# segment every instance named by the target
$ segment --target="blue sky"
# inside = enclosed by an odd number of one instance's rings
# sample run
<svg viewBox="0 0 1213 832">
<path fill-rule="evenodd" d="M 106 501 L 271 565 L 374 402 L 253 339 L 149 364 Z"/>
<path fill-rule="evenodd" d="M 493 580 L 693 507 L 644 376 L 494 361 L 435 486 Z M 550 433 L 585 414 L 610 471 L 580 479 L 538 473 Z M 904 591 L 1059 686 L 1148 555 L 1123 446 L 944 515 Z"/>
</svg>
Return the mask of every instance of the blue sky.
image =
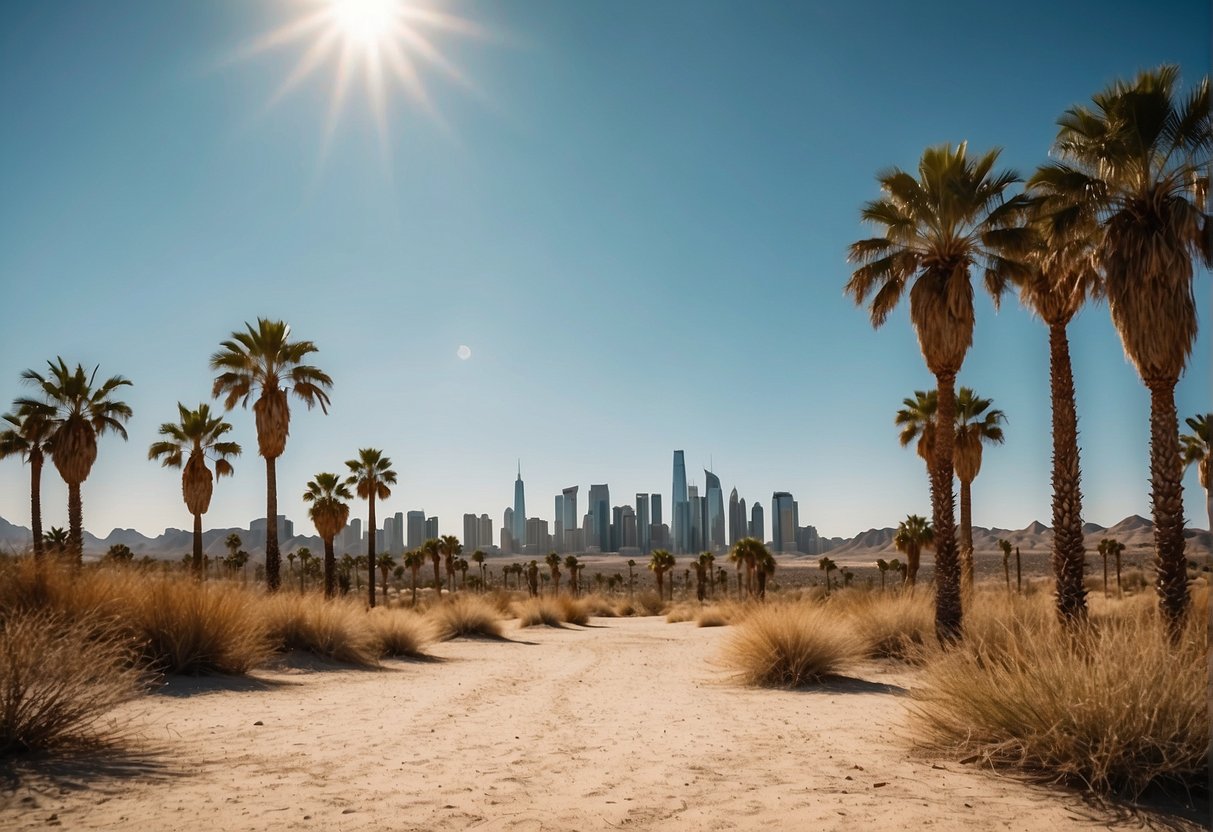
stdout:
<svg viewBox="0 0 1213 832">
<path fill-rule="evenodd" d="M 327 143 L 325 124 L 335 72 L 331 62 L 270 105 L 307 43 L 244 55 L 256 38 L 301 15 L 309 0 L 133 0 L 63 3 L 11 0 L 0 7 L 0 274 L 7 301 L 0 341 L 0 399 L 24 394 L 17 375 L 57 355 L 132 378 L 130 442 L 106 437 L 84 494 L 87 529 L 189 527 L 176 476 L 145 460 L 158 425 L 210 394 L 209 356 L 223 337 L 257 315 L 281 318 L 321 348 L 316 360 L 336 381 L 329 415 L 296 408 L 286 455 L 279 460 L 280 508 L 310 532 L 299 495 L 314 472 L 337 469 L 362 446 L 382 447 L 401 477 L 387 511 L 423 508 L 459 535 L 464 511 L 488 512 L 499 527 L 521 457 L 530 513 L 551 519 L 553 495 L 572 484 L 610 483 L 615 504 L 646 490 L 669 495 L 672 450 L 685 448 L 690 478 L 712 461 L 726 489 L 768 506 L 772 490 L 793 491 L 803 520 L 827 535 L 848 535 L 929 510 L 925 472 L 916 455 L 898 446 L 892 418 L 903 397 L 931 385 L 903 308 L 877 333 L 843 295 L 846 245 L 870 233 L 857 218 L 881 168 L 914 165 L 925 146 L 946 141 L 1004 147 L 1003 162 L 1025 174 L 1046 159 L 1058 115 L 1115 79 L 1163 62 L 1177 62 L 1190 82 L 1210 66 L 1210 6 L 1204 2 L 1146 3 L 768 3 L 667 0 L 656 4 L 530 0 L 439 5 L 487 32 L 479 37 L 425 30 L 468 83 L 423 64 L 422 79 L 436 114 L 389 86 L 387 152 L 380 143 L 362 82 L 353 84 Z M 1047 333 L 1009 298 L 998 313 L 980 297 L 975 343 L 960 377 L 1008 413 L 1007 446 L 990 450 L 974 490 L 974 523 L 1015 528 L 1050 517 Z M 1072 326 L 1087 519 L 1108 525 L 1132 513 L 1148 515 L 1148 396 L 1124 356 L 1104 306 L 1091 307 Z M 207 526 L 244 525 L 264 510 L 264 473 L 248 411 L 230 415 L 247 454 L 216 491 Z M 1196 280 L 1202 332 L 1176 395 L 1181 416 L 1210 409 L 1209 274 Z M 28 525 L 27 469 L 12 460 L 0 465 L 0 516 Z M 45 523 L 66 526 L 65 489 L 49 468 L 44 484 Z M 1202 491 L 1191 471 L 1184 492 L 1192 525 L 1206 525 Z"/>
</svg>

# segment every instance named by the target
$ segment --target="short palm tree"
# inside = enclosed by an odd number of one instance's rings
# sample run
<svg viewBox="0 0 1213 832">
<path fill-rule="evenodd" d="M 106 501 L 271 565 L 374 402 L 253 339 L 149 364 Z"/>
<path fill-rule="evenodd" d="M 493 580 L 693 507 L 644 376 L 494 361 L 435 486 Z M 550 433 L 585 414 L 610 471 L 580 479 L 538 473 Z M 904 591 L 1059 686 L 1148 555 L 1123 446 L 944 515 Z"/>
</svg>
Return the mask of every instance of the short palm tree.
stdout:
<svg viewBox="0 0 1213 832">
<path fill-rule="evenodd" d="M 44 533 L 43 540 L 45 551 L 56 554 L 64 554 L 68 549 L 70 538 L 69 532 L 60 527 L 52 527 Z"/>
<path fill-rule="evenodd" d="M 765 600 L 765 595 L 768 578 L 773 575 L 776 569 L 776 562 L 771 552 L 764 547 L 764 551 L 759 555 L 756 562 L 757 596 L 760 601 Z"/>
<path fill-rule="evenodd" d="M 347 501 L 352 500 L 353 496 L 346 484 L 342 482 L 337 474 L 323 472 L 317 474 L 308 484 L 302 498 L 309 505 L 308 514 L 324 544 L 324 594 L 327 599 L 336 595 L 336 561 L 334 547 L 335 538 L 347 525 L 350 513 L 350 507 Z"/>
<path fill-rule="evenodd" d="M 239 534 L 231 533 L 224 539 L 224 545 L 228 550 L 230 555 L 234 555 L 241 547 L 243 542 Z"/>
<path fill-rule="evenodd" d="M 82 559 L 83 531 L 81 485 L 87 478 L 96 459 L 98 437 L 112 431 L 126 440 L 127 434 L 124 424 L 131 418 L 132 410 L 126 403 L 112 399 L 111 395 L 120 387 L 131 385 L 130 381 L 119 375 L 112 376 L 100 385 L 95 385 L 97 368 L 88 375 L 80 363 L 71 371 L 61 357 L 48 363 L 48 374 L 44 376 L 32 370 L 22 372 L 22 380 L 39 389 L 44 399 L 21 398 L 14 402 L 15 408 L 36 410 L 49 424 L 48 442 L 52 461 L 68 487 L 69 538 L 68 549 L 78 562 Z"/>
<path fill-rule="evenodd" d="M 831 591 L 830 573 L 837 569 L 837 565 L 830 557 L 824 556 L 819 559 L 819 569 L 826 573 L 826 595 L 829 596 Z"/>
<path fill-rule="evenodd" d="M 758 563 L 764 553 L 768 551 L 764 543 L 756 538 L 746 537 L 735 543 L 729 553 L 729 559 L 738 565 L 739 570 L 744 565 L 746 572 L 746 586 L 747 594 L 753 595 L 755 591 L 753 576 Z"/>
<path fill-rule="evenodd" d="M 1210 467 L 1213 456 L 1213 414 L 1196 414 L 1185 421 L 1192 433 L 1180 436 L 1184 467 L 1196 464 L 1200 483 L 1206 494 L 1206 505 L 1210 531 L 1213 532 L 1213 494 L 1210 483 Z"/>
<path fill-rule="evenodd" d="M 651 554 L 648 568 L 653 571 L 655 576 L 659 597 L 665 598 L 664 589 L 665 585 L 664 578 L 665 574 L 675 567 L 675 557 L 665 549 L 656 549 Z"/>
<path fill-rule="evenodd" d="M 1012 544 L 1007 539 L 999 539 L 997 542 L 1002 552 L 1002 559 L 1004 567 L 1004 573 L 1008 594 L 1010 594 L 1011 589 L 1009 575 L 1009 562 L 1012 549 Z"/>
<path fill-rule="evenodd" d="M 570 575 L 570 586 L 574 597 L 579 596 L 579 585 L 578 576 L 579 562 L 575 555 L 569 554 L 564 559 L 564 564 Z"/>
<path fill-rule="evenodd" d="M 901 522 L 894 537 L 894 544 L 898 550 L 907 556 L 907 566 L 905 576 L 905 585 L 914 588 L 920 563 L 920 556 L 923 549 L 932 548 L 935 543 L 934 529 L 930 521 L 918 515 L 908 515 L 905 521 Z"/>
<path fill-rule="evenodd" d="M 981 469 L 984 444 L 1002 444 L 1004 440 L 1002 425 L 1006 420 L 1003 411 L 990 408 L 992 400 L 979 397 L 970 388 L 961 387 L 957 398 L 954 458 L 956 475 L 960 483 L 960 554 L 963 586 L 972 589 L 974 575 L 973 556 L 971 486 Z"/>
<path fill-rule="evenodd" d="M 418 574 L 420 569 L 424 564 L 424 555 L 419 551 L 405 553 L 403 560 L 403 565 L 410 571 L 411 577 L 411 590 L 412 598 L 411 605 L 416 608 L 416 598 L 418 582 Z"/>
<path fill-rule="evenodd" d="M 211 412 L 208 404 L 202 403 L 193 411 L 178 402 L 179 418 L 176 423 L 162 423 L 158 432 L 162 439 L 152 444 L 148 452 L 149 460 L 160 460 L 163 467 L 181 469 L 182 492 L 185 504 L 193 519 L 192 569 L 196 577 L 202 577 L 203 563 L 202 516 L 209 510 L 215 479 L 235 473 L 229 458 L 241 454 L 241 445 L 222 438 L 233 429 L 231 424 Z M 215 469 L 213 476 L 207 461 L 212 461 Z"/>
<path fill-rule="evenodd" d="M 439 538 L 439 546 L 442 553 L 447 577 L 449 591 L 454 592 L 456 588 L 454 574 L 457 569 L 456 560 L 462 552 L 462 544 L 455 535 L 444 535 Z"/>
<path fill-rule="evenodd" d="M 434 589 L 440 599 L 442 588 L 440 573 L 442 554 L 439 538 L 429 538 L 423 542 L 422 546 L 420 551 L 432 561 L 434 572 Z"/>
<path fill-rule="evenodd" d="M 1070 196 L 1075 205 L 1093 210 L 1101 228 L 1095 254 L 1105 279 L 1109 310 L 1127 356 L 1151 394 L 1150 472 L 1160 609 L 1172 636 L 1178 638 L 1190 604 L 1185 554 L 1181 458 L 1174 390 L 1195 342 L 1198 318 L 1193 287 L 1196 260 L 1213 265 L 1213 220 L 1207 208 L 1210 165 L 1213 161 L 1213 124 L 1208 77 L 1204 78 L 1185 96 L 1180 96 L 1178 67 L 1166 66 L 1140 73 L 1132 82 L 1117 81 L 1093 97 L 1091 106 L 1074 105 L 1061 116 L 1054 150 L 1061 160 L 1042 168 L 1033 179 Z"/>
<path fill-rule="evenodd" d="M 629 559 L 627 562 L 629 573 L 628 581 L 629 599 L 634 595 L 635 582 L 634 569 L 637 563 L 634 559 Z"/>
<path fill-rule="evenodd" d="M 128 564 L 132 562 L 134 557 L 133 552 L 126 544 L 116 544 L 109 547 L 104 557 L 107 562 L 119 564 Z"/>
<path fill-rule="evenodd" d="M 35 559 L 43 555 L 43 535 L 41 505 L 41 476 L 46 456 L 51 452 L 50 439 L 53 426 L 51 421 L 54 411 L 43 402 L 27 401 L 16 406 L 13 413 L 4 414 L 2 420 L 10 426 L 0 432 L 0 459 L 18 455 L 30 465 L 31 476 L 30 493 L 33 548 Z"/>
<path fill-rule="evenodd" d="M 550 552 L 545 558 L 545 562 L 549 567 L 553 584 L 553 595 L 558 595 L 559 593 L 561 559 L 556 552 Z"/>
<path fill-rule="evenodd" d="M 231 411 L 238 403 L 246 407 L 252 398 L 259 454 L 265 459 L 267 482 L 266 535 L 265 551 L 267 588 L 272 592 L 280 587 L 280 558 L 277 518 L 276 460 L 284 451 L 290 427 L 290 413 L 288 395 L 292 393 L 310 409 L 317 404 L 326 414 L 332 381 L 326 373 L 303 361 L 318 348 L 310 341 L 290 341 L 290 327 L 283 322 L 259 318 L 256 327 L 246 323 L 245 331 L 235 331 L 210 358 L 210 368 L 219 373 L 213 384 L 212 395 L 216 398 L 223 396 L 225 409 Z"/>
<path fill-rule="evenodd" d="M 472 561 L 476 563 L 480 573 L 481 589 L 485 589 L 487 585 L 486 583 L 485 568 L 486 555 L 481 549 L 476 549 L 471 556 Z"/>
<path fill-rule="evenodd" d="M 877 567 L 880 573 L 881 585 L 881 593 L 884 594 L 886 587 L 886 576 L 891 567 L 889 562 L 879 557 L 876 562 Z"/>
<path fill-rule="evenodd" d="M 358 497 L 368 501 L 368 545 L 367 556 L 369 606 L 373 608 L 376 604 L 375 573 L 377 562 L 375 549 L 376 529 L 375 501 L 386 499 L 391 495 L 391 486 L 396 484 L 397 476 L 391 465 L 391 460 L 382 454 L 382 450 L 371 448 L 359 449 L 357 458 L 345 462 L 349 471 L 345 484 L 354 488 Z"/>
<path fill-rule="evenodd" d="M 1121 556 L 1125 548 L 1124 544 L 1112 538 L 1108 538 L 1101 541 L 1099 545 L 1099 551 L 1104 558 L 1105 578 L 1105 595 L 1107 592 L 1106 559 L 1109 555 L 1114 558 L 1117 593 L 1118 598 L 1122 596 L 1121 572 Z"/>
<path fill-rule="evenodd" d="M 297 552 L 300 563 L 299 577 L 300 579 L 300 591 L 302 594 L 305 590 L 305 581 L 309 571 L 309 567 L 313 559 L 309 547 L 301 547 Z"/>
<path fill-rule="evenodd" d="M 395 567 L 396 563 L 389 553 L 385 552 L 377 555 L 377 565 L 382 576 L 383 596 L 385 603 L 387 603 L 389 575 Z"/>
<path fill-rule="evenodd" d="M 883 235 L 851 244 L 849 259 L 859 264 L 845 288 L 857 304 L 869 303 L 872 326 L 881 327 L 909 287 L 910 318 L 928 368 L 937 379 L 938 415 L 931 464 L 932 515 L 936 536 L 936 628 L 938 637 L 945 641 L 960 638 L 963 620 L 955 529 L 953 486 L 953 462 L 956 379 L 972 341 L 974 321 L 972 269 L 986 266 L 986 287 L 997 301 L 1005 282 L 1005 272 L 992 269 L 1002 258 L 989 244 L 989 234 L 1010 227 L 1026 203 L 1021 196 L 1007 198 L 1007 190 L 1020 179 L 1011 171 L 994 172 L 998 150 L 971 159 L 963 142 L 954 148 L 947 144 L 927 149 L 920 160 L 917 177 L 895 168 L 878 176 L 884 196 L 867 204 L 862 211 L 863 219 L 880 227 Z"/>
</svg>

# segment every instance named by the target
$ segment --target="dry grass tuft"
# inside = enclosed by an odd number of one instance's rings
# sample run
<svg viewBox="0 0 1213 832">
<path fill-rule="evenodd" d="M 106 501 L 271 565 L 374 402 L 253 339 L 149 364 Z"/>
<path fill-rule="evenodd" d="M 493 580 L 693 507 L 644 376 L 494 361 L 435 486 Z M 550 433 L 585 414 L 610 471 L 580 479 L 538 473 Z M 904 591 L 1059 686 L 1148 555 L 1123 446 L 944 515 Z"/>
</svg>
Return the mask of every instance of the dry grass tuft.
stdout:
<svg viewBox="0 0 1213 832">
<path fill-rule="evenodd" d="M 666 615 L 666 623 L 680 623 L 695 620 L 701 607 L 697 604 L 681 603 L 673 606 L 669 609 Z"/>
<path fill-rule="evenodd" d="M 1136 797 L 1153 784 L 1176 783 L 1198 787 L 1207 780 L 1210 733 L 1207 709 L 1208 592 L 1197 594 L 1191 620 L 1180 645 L 1169 644 L 1156 615 L 1148 617 L 1129 607 L 1121 618 L 1106 614 L 1077 636 L 1066 635 L 1052 619 L 1041 620 L 1029 606 L 1018 605 L 1002 632 L 1016 634 L 1016 638 L 967 638 L 961 647 L 933 655 L 915 697 L 914 720 L 921 744 L 931 749 L 964 757 L 975 756 L 991 765 L 1017 768 L 1047 780 L 1078 782 L 1099 793 Z"/>
<path fill-rule="evenodd" d="M 318 595 L 303 595 L 292 593 L 278 593 L 264 599 L 259 605 L 259 614 L 276 649 L 280 651 L 299 650 L 330 660 L 365 667 L 377 665 L 381 647 L 359 602 L 339 600 L 327 601 Z"/>
<path fill-rule="evenodd" d="M 649 590 L 638 593 L 635 600 L 636 615 L 647 616 L 654 616 L 664 614 L 666 607 L 666 602 L 660 597 L 656 591 Z"/>
<path fill-rule="evenodd" d="M 422 649 L 431 639 L 430 624 L 419 614 L 406 609 L 386 609 L 378 608 L 369 612 L 366 623 L 379 657 L 397 657 L 420 658 L 426 655 Z"/>
<path fill-rule="evenodd" d="M 797 604 L 764 607 L 750 613 L 731 636 L 724 649 L 723 658 L 725 664 L 733 668 L 738 681 L 747 685 L 792 688 L 803 686 L 839 672 L 863 656 L 863 643 L 839 618 L 816 606 Z"/>
<path fill-rule="evenodd" d="M 145 644 L 145 657 L 150 665 L 161 672 L 179 674 L 243 674 L 267 660 L 273 647 L 261 606 L 252 594 L 235 586 L 223 584 L 201 584 L 184 577 L 152 578 L 121 599 L 124 610 L 122 617 L 135 636 Z"/>
<path fill-rule="evenodd" d="M 480 597 L 462 594 L 431 607 L 427 612 L 427 616 L 434 627 L 436 637 L 441 640 L 448 640 L 463 636 L 481 636 L 501 638 L 502 630 L 496 606 Z"/>
<path fill-rule="evenodd" d="M 733 615 L 732 605 L 717 604 L 701 609 L 695 619 L 696 625 L 700 627 L 715 627 L 726 626 L 732 623 Z"/>
<path fill-rule="evenodd" d="M 625 599 L 618 602 L 614 605 L 614 612 L 617 617 L 631 617 L 637 615 L 637 607 L 633 601 Z"/>
<path fill-rule="evenodd" d="M 502 617 L 510 617 L 514 615 L 514 606 L 518 602 L 526 599 L 526 595 L 509 590 L 501 589 L 495 589 L 481 596 L 494 606 Z"/>
<path fill-rule="evenodd" d="M 33 750 L 74 748 L 99 745 L 119 738 L 120 725 L 102 720 L 111 709 L 138 696 L 149 680 L 134 664 L 139 648 L 112 620 L 73 618 L 56 613 L 23 611 L 6 615 L 0 628 L 0 755 Z"/>
<path fill-rule="evenodd" d="M 519 620 L 519 628 L 538 626 L 545 626 L 558 628 L 563 626 L 562 612 L 558 604 L 550 597 L 531 598 L 514 604 L 513 613 Z"/>
<path fill-rule="evenodd" d="M 589 623 L 589 609 L 585 602 L 565 595 L 557 596 L 556 601 L 560 609 L 562 620 L 568 623 L 583 626 Z"/>
<path fill-rule="evenodd" d="M 613 602 L 599 594 L 592 594 L 585 597 L 583 600 L 590 615 L 596 617 L 617 617 L 616 605 Z"/>
<path fill-rule="evenodd" d="M 872 596 L 864 602 L 853 604 L 847 612 L 858 634 L 865 643 L 867 653 L 870 657 L 920 661 L 925 646 L 934 640 L 934 604 L 929 593 L 921 592 L 915 595 L 900 595 L 889 597 Z"/>
</svg>

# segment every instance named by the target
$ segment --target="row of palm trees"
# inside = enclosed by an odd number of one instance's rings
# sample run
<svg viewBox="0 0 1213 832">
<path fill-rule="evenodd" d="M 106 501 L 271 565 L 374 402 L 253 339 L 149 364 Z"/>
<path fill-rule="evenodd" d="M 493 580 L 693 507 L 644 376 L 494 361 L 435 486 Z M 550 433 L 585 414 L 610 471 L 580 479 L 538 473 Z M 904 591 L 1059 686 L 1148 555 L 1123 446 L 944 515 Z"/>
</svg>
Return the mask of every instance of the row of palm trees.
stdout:
<svg viewBox="0 0 1213 832">
<path fill-rule="evenodd" d="M 981 269 L 984 287 L 996 303 L 1013 286 L 1025 308 L 1048 326 L 1053 427 L 1053 555 L 1059 616 L 1068 623 L 1086 616 L 1077 411 L 1066 327 L 1086 302 L 1105 297 L 1126 354 L 1150 392 L 1150 471 L 1160 609 L 1171 633 L 1177 636 L 1189 606 L 1183 531 L 1182 462 L 1174 390 L 1192 348 L 1198 325 L 1193 289 L 1195 262 L 1213 264 L 1213 222 L 1206 204 L 1213 139 L 1208 78 L 1181 97 L 1177 67 L 1164 66 L 1115 84 L 1062 114 L 1053 151 L 1057 160 L 1039 167 L 1020 194 L 1011 189 L 1023 180 L 1011 170 L 996 170 L 998 150 L 973 158 L 964 143 L 927 148 L 919 162 L 917 176 L 896 168 L 878 177 L 884 195 L 863 207 L 862 218 L 880 228 L 880 235 L 851 244 L 849 258 L 857 265 L 845 288 L 856 304 L 868 304 L 872 326 L 880 327 L 908 290 L 911 321 L 928 369 L 936 377 L 937 419 L 929 464 L 936 557 L 936 629 L 944 642 L 962 637 L 963 610 L 952 482 L 956 467 L 956 379 L 972 341 L 974 325 L 974 270 Z"/>
</svg>

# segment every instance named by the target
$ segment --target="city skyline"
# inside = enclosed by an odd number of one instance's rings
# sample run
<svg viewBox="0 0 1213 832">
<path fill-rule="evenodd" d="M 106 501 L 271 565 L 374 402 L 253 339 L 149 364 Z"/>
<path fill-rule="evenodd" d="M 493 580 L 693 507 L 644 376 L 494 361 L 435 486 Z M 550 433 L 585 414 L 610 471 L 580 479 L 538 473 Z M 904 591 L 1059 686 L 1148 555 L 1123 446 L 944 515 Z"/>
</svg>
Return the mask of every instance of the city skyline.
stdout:
<svg viewBox="0 0 1213 832">
<path fill-rule="evenodd" d="M 925 147 L 948 141 L 1004 150 L 999 162 L 1026 175 L 1047 159 L 1061 112 L 1138 69 L 1176 62 L 1189 85 L 1210 66 L 1209 4 L 1182 0 L 1161 16 L 1144 3 L 1024 5 L 1022 14 L 874 5 L 664 3 L 628 24 L 607 4 L 452 2 L 452 10 L 491 34 L 483 39 L 436 36 L 472 89 L 428 68 L 424 79 L 436 113 L 399 94 L 387 101 L 387 153 L 360 84 L 328 131 L 330 85 L 315 77 L 274 98 L 300 56 L 290 49 L 234 60 L 253 37 L 283 24 L 274 4 L 205 0 L 75 8 L 20 0 L 0 6 L 0 179 L 0 264 L 11 318 L 0 332 L 0 407 L 27 392 L 18 375 L 55 357 L 129 377 L 130 442 L 105 436 L 83 494 L 86 529 L 185 527 L 178 479 L 145 459 L 159 424 L 176 418 L 176 403 L 210 402 L 209 356 L 230 333 L 260 315 L 288 321 L 335 383 L 329 415 L 297 408 L 278 471 L 280 511 L 306 527 L 302 490 L 318 471 L 336 471 L 363 446 L 384 449 L 400 474 L 385 513 L 422 507 L 458 536 L 463 513 L 488 514 L 497 525 L 520 456 L 533 505 L 555 510 L 548 498 L 577 481 L 584 514 L 590 484 L 609 484 L 616 505 L 633 504 L 635 493 L 661 494 L 672 526 L 669 449 L 685 448 L 691 472 L 709 462 L 742 497 L 763 503 L 769 538 L 775 489 L 790 492 L 824 536 L 848 536 L 930 510 L 922 460 L 897 444 L 893 416 L 904 397 L 932 387 L 903 307 L 879 333 L 843 294 L 847 245 L 869 234 L 858 213 L 877 194 L 876 171 L 914 165 Z M 973 523 L 1014 529 L 1051 518 L 1047 332 L 1008 295 L 999 311 L 979 297 L 974 345 L 958 378 L 1007 413 L 1006 445 L 988 449 L 973 489 Z M 1124 356 L 1105 304 L 1088 306 L 1070 326 L 1082 452 L 1084 519 L 1104 525 L 1148 510 L 1148 394 Z M 227 414 L 245 454 L 215 490 L 206 527 L 241 526 L 263 509 L 265 483 L 250 411 Z M 1176 395 L 1180 419 L 1211 407 L 1210 275 L 1202 269 L 1194 282 L 1201 329 Z M 28 526 L 28 468 L 11 459 L 0 463 L 0 516 Z M 67 525 L 66 490 L 50 465 L 43 476 L 45 525 Z M 1206 526 L 1202 490 L 1192 469 L 1184 477 L 1185 512 L 1193 528 Z M 916 73 L 897 72 L 907 30 L 922 32 Z M 1030 41 L 1034 57 L 1009 76 L 1006 59 Z M 1081 22 L 1093 8 L 1105 10 L 1098 32 Z M 704 500 L 707 481 L 690 477 Z"/>
</svg>

